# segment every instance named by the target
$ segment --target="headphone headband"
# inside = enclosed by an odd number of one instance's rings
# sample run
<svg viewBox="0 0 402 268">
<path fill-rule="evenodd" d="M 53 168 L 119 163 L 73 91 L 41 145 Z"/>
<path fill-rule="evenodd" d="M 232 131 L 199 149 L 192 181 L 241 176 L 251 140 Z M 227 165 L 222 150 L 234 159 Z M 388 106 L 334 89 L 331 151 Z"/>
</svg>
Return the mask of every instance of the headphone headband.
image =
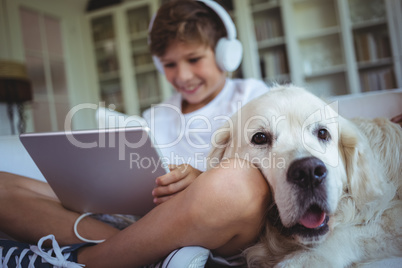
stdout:
<svg viewBox="0 0 402 268">
<path fill-rule="evenodd" d="M 219 17 L 223 23 L 225 27 L 227 34 L 227 38 L 231 40 L 236 38 L 237 34 L 235 26 L 230 16 L 224 8 L 220 5 L 214 1 L 210 0 L 195 0 L 203 3 L 214 11 Z"/>
</svg>

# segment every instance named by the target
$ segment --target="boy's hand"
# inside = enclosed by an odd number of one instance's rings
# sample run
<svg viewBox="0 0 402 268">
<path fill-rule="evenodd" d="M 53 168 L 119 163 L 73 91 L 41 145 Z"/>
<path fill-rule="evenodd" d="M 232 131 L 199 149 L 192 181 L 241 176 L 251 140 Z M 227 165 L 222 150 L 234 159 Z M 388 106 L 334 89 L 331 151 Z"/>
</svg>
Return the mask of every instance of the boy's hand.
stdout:
<svg viewBox="0 0 402 268">
<path fill-rule="evenodd" d="M 154 197 L 154 203 L 158 205 L 168 200 L 181 191 L 188 187 L 202 172 L 187 164 L 183 164 L 181 165 L 169 165 L 170 172 L 164 175 L 157 178 L 156 181 L 157 187 L 151 192 Z"/>
<path fill-rule="evenodd" d="M 391 121 L 398 124 L 402 127 L 402 114 L 400 114 L 396 116 L 392 118 L 391 117 Z"/>
</svg>

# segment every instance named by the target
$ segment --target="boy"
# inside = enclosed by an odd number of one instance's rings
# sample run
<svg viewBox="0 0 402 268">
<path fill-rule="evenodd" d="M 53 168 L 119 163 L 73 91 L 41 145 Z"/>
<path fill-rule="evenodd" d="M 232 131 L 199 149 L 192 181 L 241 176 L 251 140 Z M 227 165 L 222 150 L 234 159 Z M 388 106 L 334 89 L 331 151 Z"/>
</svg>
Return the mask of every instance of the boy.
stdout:
<svg viewBox="0 0 402 268">
<path fill-rule="evenodd" d="M 158 10 L 150 35 L 151 52 L 158 57 L 163 66 L 163 72 L 177 92 L 170 100 L 143 113 L 153 131 L 157 142 L 162 148 L 162 153 L 173 161 L 178 156 L 185 160 L 183 165 L 173 166 L 171 172 L 156 179 L 157 186 L 152 193 L 158 206 L 142 218 L 121 231 L 92 218 L 86 218 L 79 225 L 79 234 L 91 239 L 107 239 L 103 243 L 96 245 L 74 245 L 62 253 L 69 251 L 68 261 L 82 263 L 89 267 L 135 267 L 156 262 L 176 249 L 193 245 L 201 246 L 212 251 L 211 258 L 227 264 L 226 258 L 239 255 L 243 249 L 255 242 L 261 230 L 265 211 L 270 197 L 267 184 L 258 169 L 251 165 L 241 167 L 233 159 L 204 173 L 206 156 L 213 133 L 223 122 L 215 120 L 214 115 L 230 116 L 242 105 L 268 90 L 263 83 L 252 80 L 226 80 L 226 72 L 217 66 L 215 50 L 218 40 L 228 34 L 218 15 L 202 1 L 180 0 L 166 3 Z M 10 174 L 0 174 L 0 229 L 18 240 L 34 243 L 41 237 L 50 233 L 54 234 L 60 244 L 66 245 L 80 242 L 72 231 L 72 227 L 79 214 L 64 209 L 51 189 L 47 184 Z M 3 256 L 16 254 L 11 249 L 3 246 Z M 177 129 L 183 129 L 186 138 L 178 139 Z M 242 259 L 238 256 L 233 263 L 242 266 Z M 53 240 L 53 249 L 57 248 L 54 237 L 45 237 Z M 56 264 L 63 267 L 68 263 L 63 261 Z M 34 254 L 44 256 L 41 252 L 33 249 Z M 45 257 L 46 262 L 54 261 L 49 257 Z M 204 131 L 210 122 L 211 127 Z M 51 267 L 41 263 L 42 267 Z"/>
</svg>

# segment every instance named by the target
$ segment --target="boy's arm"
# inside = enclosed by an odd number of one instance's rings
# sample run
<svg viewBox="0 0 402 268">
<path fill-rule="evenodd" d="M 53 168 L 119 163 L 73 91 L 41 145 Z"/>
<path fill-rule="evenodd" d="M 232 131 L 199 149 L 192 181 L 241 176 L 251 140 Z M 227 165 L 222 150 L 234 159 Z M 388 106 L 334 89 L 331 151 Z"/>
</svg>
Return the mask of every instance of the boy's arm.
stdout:
<svg viewBox="0 0 402 268">
<path fill-rule="evenodd" d="M 154 197 L 154 203 L 158 205 L 170 199 L 177 194 L 189 186 L 202 172 L 187 164 L 183 164 L 181 165 L 170 165 L 169 168 L 171 172 L 157 178 L 156 181 L 157 186 L 155 188 L 152 193 Z"/>
</svg>

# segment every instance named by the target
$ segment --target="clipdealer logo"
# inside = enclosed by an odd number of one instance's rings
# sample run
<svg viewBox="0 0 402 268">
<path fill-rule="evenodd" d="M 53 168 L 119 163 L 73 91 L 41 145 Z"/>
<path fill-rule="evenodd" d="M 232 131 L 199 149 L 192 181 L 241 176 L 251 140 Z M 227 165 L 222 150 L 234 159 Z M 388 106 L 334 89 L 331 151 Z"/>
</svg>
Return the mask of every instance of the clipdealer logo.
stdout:
<svg viewBox="0 0 402 268">
<path fill-rule="evenodd" d="M 254 126 L 258 125 L 263 128 L 268 126 L 275 133 L 278 127 L 283 121 L 292 120 L 284 115 L 268 118 L 261 115 L 256 115 L 248 117 L 243 117 L 242 112 L 242 103 L 238 101 L 237 106 L 238 111 L 231 117 L 226 115 L 222 115 L 211 117 L 203 115 L 196 115 L 186 119 L 181 112 L 176 106 L 168 104 L 163 104 L 153 105 L 150 109 L 148 123 L 144 118 L 137 116 L 129 116 L 115 112 L 115 106 L 110 104 L 108 108 L 98 109 L 104 107 L 104 103 L 95 104 L 89 103 L 85 103 L 77 105 L 70 110 L 66 117 L 64 125 L 66 136 L 71 143 L 79 148 L 110 147 L 118 146 L 119 150 L 119 160 L 125 160 L 126 148 L 139 148 L 144 145 L 147 140 L 147 135 L 144 133 L 140 140 L 133 142 L 128 141 L 123 130 L 118 132 L 119 137 L 117 145 L 113 135 L 106 136 L 106 129 L 111 127 L 124 129 L 133 126 L 149 127 L 154 131 L 162 131 L 161 129 L 157 129 L 158 125 L 156 120 L 158 113 L 163 113 L 167 117 L 176 117 L 176 124 L 174 125 L 176 133 L 174 140 L 156 143 L 152 134 L 151 137 L 153 145 L 158 149 L 163 149 L 170 148 L 174 151 L 176 145 L 183 141 L 188 146 L 190 151 L 194 149 L 193 159 L 186 159 L 183 163 L 187 161 L 199 161 L 195 154 L 197 149 L 208 149 L 212 147 L 220 148 L 230 146 L 232 151 L 236 153 L 236 148 L 244 144 L 249 144 L 249 134 L 256 130 Z M 311 130 L 315 125 L 333 125 L 332 129 L 338 129 L 338 102 L 333 102 L 314 112 L 304 121 L 301 127 L 301 137 L 304 148 L 313 155 L 318 157 L 328 155 L 327 147 L 317 147 L 312 139 Z M 85 109 L 90 109 L 98 112 L 98 119 L 99 133 L 97 141 L 83 142 L 76 139 L 72 130 L 72 123 L 74 115 L 78 112 Z M 217 136 L 224 132 L 229 132 L 232 136 L 235 132 L 237 136 L 232 139 L 230 144 L 221 144 L 217 143 Z M 149 159 L 141 160 L 138 154 L 134 154 L 129 158 L 133 165 L 143 161 L 142 166 L 153 161 Z M 329 159 L 325 157 L 331 166 L 335 166 L 339 163 L 338 151 L 329 153 L 334 156 Z M 170 159 L 164 159 L 168 163 L 178 163 L 171 154 Z M 339 133 L 333 132 L 334 140 L 338 140 Z M 265 157 L 265 160 L 272 159 L 272 155 Z M 194 122 L 198 122 L 197 127 L 192 126 Z M 215 129 L 218 124 L 222 125 L 219 129 Z M 202 136 L 210 138 L 208 139 L 202 138 Z M 108 136 L 108 142 L 105 141 Z M 205 158 L 200 161 L 206 161 Z M 244 143 L 241 139 L 245 139 Z"/>
</svg>

